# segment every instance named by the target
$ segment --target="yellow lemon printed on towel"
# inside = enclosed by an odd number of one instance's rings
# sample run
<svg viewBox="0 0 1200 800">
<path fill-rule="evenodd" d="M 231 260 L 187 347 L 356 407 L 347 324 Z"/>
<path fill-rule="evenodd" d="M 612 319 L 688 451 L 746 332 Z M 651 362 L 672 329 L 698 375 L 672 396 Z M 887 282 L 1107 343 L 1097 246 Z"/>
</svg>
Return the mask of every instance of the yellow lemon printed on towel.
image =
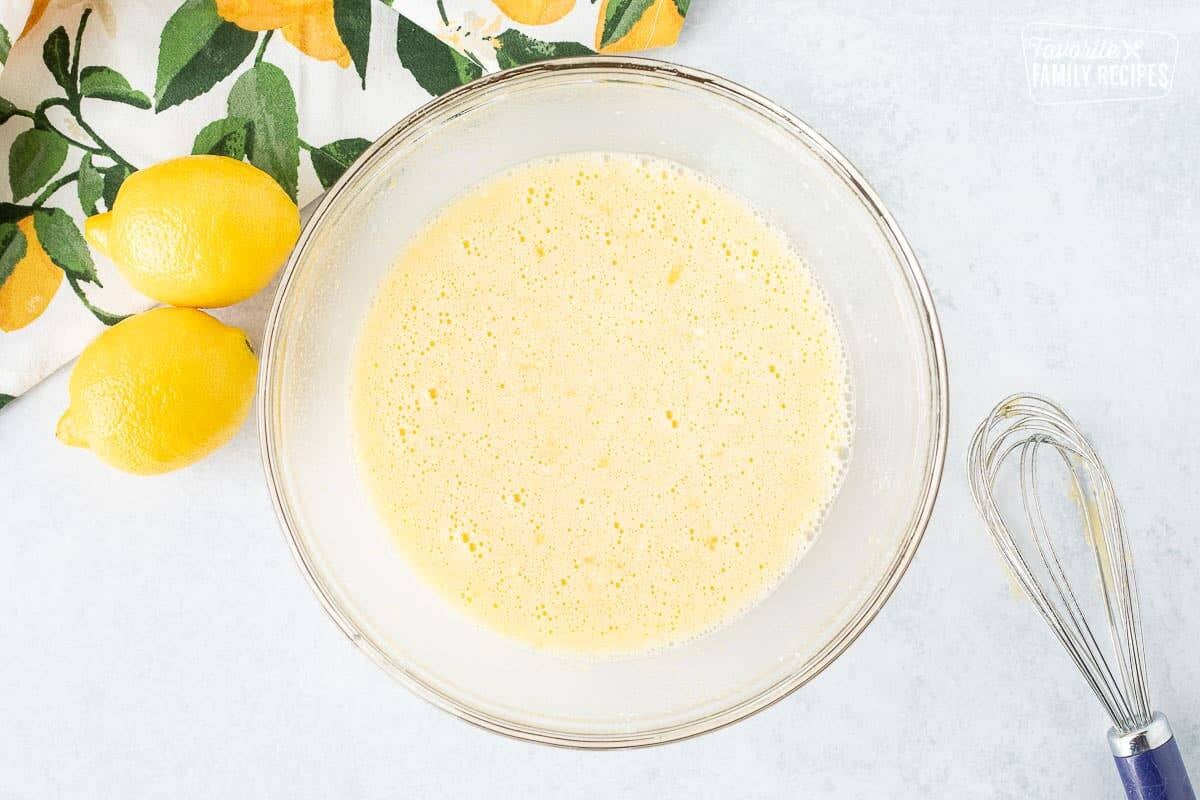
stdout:
<svg viewBox="0 0 1200 800">
<path fill-rule="evenodd" d="M 351 62 L 350 54 L 338 33 L 334 17 L 333 0 L 216 0 L 217 13 L 224 19 L 250 31 L 280 30 L 285 39 L 306 55 L 318 60 L 335 62 L 345 69 Z"/>
<path fill-rule="evenodd" d="M 641 13 L 631 25 L 624 24 L 625 17 L 635 11 L 637 3 L 626 0 L 604 0 L 598 15 L 595 34 L 595 49 L 603 53 L 626 52 L 668 46 L 676 42 L 684 25 L 684 16 L 679 9 L 687 7 L 687 3 L 682 3 L 678 0 L 653 0 Z"/>
<path fill-rule="evenodd" d="M 32 216 L 26 216 L 17 223 L 17 227 L 26 239 L 26 254 L 15 264 L 12 271 L 0 286 L 0 331 L 11 332 L 27 326 L 42 314 L 58 290 L 63 280 L 63 273 L 49 258 L 37 239 Z"/>
<path fill-rule="evenodd" d="M 24 26 L 20 34 L 20 38 L 24 36 L 38 24 L 42 18 L 49 4 L 49 0 L 33 0 Z"/>
<path fill-rule="evenodd" d="M 509 18 L 521 24 L 534 25 L 541 25 L 548 24 L 558 21 L 571 11 L 575 4 L 575 0 L 494 0 L 495 5 Z"/>
</svg>

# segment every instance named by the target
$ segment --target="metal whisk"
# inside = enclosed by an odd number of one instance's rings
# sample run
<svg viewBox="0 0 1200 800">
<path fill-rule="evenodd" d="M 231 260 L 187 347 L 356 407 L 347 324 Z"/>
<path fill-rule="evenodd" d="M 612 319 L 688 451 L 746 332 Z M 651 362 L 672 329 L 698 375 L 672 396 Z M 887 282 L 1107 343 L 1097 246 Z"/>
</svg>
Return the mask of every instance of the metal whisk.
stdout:
<svg viewBox="0 0 1200 800">
<path fill-rule="evenodd" d="M 1107 472 L 1095 450 L 1066 413 L 1054 403 L 1037 395 L 1017 394 L 1002 401 L 976 429 L 968 453 L 968 473 L 974 501 L 994 541 L 1014 577 L 1062 643 L 1112 720 L 1108 741 L 1128 797 L 1139 800 L 1196 800 L 1167 718 L 1151 709 L 1147 687 L 1134 571 L 1121 511 Z M 1079 505 L 1083 523 L 1074 535 L 1084 535 L 1095 560 L 1111 642 L 1111 658 L 1096 637 L 1097 629 L 1080 604 L 1060 558 L 1062 538 L 1057 546 L 1046 517 L 1042 489 L 1046 483 L 1042 462 L 1047 458 L 1064 468 L 1069 491 Z M 1002 465 L 1013 462 L 1018 467 L 1020 500 L 1025 516 L 1017 538 L 999 509 L 994 492 Z"/>
</svg>

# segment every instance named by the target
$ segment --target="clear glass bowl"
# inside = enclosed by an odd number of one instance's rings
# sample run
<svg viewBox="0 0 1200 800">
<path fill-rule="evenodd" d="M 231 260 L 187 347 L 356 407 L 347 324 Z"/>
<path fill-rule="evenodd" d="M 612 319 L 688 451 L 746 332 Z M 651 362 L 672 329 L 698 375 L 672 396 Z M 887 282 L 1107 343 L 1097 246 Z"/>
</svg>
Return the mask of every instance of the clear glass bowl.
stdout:
<svg viewBox="0 0 1200 800">
<path fill-rule="evenodd" d="M 326 609 L 345 633 L 383 668 L 432 703 L 468 721 L 504 734 L 551 744 L 597 748 L 637 746 L 681 739 L 734 722 L 779 700 L 821 672 L 860 634 L 892 592 L 914 553 L 931 513 L 943 466 L 948 412 L 944 352 L 931 298 L 913 253 L 891 217 L 857 171 L 820 136 L 775 104 L 721 78 L 665 63 L 638 59 L 585 58 L 534 65 L 490 76 L 434 100 L 383 135 L 324 198 L 303 232 L 282 279 L 266 330 L 259 408 L 264 465 L 278 515 L 301 568 Z M 531 159 L 580 151 L 621 151 L 663 157 L 697 169 L 745 198 L 791 237 L 820 280 L 837 314 L 850 361 L 855 397 L 855 441 L 845 481 L 817 540 L 784 581 L 756 607 L 705 637 L 665 651 L 617 660 L 585 660 L 538 651 L 495 634 L 444 602 L 412 571 L 377 517 L 357 473 L 350 437 L 348 374 L 353 344 L 372 294 L 408 237 L 445 203 L 488 176 Z"/>
</svg>

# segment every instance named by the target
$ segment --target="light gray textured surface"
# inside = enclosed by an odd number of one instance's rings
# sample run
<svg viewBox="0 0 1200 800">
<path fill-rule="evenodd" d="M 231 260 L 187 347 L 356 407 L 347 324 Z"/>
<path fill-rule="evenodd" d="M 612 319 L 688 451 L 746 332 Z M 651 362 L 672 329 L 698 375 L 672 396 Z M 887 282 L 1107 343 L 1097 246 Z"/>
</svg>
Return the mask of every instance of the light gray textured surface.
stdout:
<svg viewBox="0 0 1200 800">
<path fill-rule="evenodd" d="M 1126 506 L 1138 561 L 1153 693 L 1200 774 L 1200 649 L 1196 461 L 1200 448 L 1198 361 L 1200 274 L 1196 264 L 1200 183 L 1200 94 L 1193 52 L 1200 52 L 1200 10 L 1193 3 L 1075 2 L 905 3 L 695 0 L 684 42 L 669 57 L 727 75 L 783 103 L 821 131 L 862 169 L 897 217 L 922 261 L 941 313 L 951 370 L 953 423 L 946 481 L 926 540 L 897 593 L 865 635 L 821 677 L 785 702 L 728 730 L 664 748 L 605 755 L 559 751 L 508 741 L 459 723 L 405 692 L 347 643 L 318 608 L 277 531 L 260 472 L 253 424 L 232 445 L 190 470 L 149 481 L 121 476 L 54 442 L 53 425 L 66 402 L 66 374 L 60 372 L 0 416 L 0 608 L 0 797 L 661 797 L 1116 798 L 1121 794 L 1105 748 L 1103 715 L 1030 608 L 1014 599 L 970 505 L 962 468 L 968 432 L 995 399 L 1019 387 L 1058 397 L 1093 433 Z M 1170 31 L 1181 43 L 1174 88 L 1165 99 L 1073 106 L 1036 106 L 1025 85 L 1020 32 L 1028 22 L 1063 22 Z M 258 331 L 264 312 L 260 303 L 227 315 Z"/>
</svg>

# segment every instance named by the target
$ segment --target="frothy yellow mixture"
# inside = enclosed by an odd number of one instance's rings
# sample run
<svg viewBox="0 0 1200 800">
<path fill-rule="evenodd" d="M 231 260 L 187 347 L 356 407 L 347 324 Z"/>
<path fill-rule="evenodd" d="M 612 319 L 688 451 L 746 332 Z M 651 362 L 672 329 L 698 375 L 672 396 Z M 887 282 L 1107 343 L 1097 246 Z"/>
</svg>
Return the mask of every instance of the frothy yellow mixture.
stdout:
<svg viewBox="0 0 1200 800">
<path fill-rule="evenodd" d="M 852 437 L 847 370 L 836 323 L 818 284 L 787 240 L 739 199 L 700 176 L 670 163 L 631 156 L 590 154 L 533 162 L 492 178 L 448 205 L 415 235 L 379 289 L 361 333 L 351 377 L 356 450 L 372 494 L 404 555 L 444 596 L 489 626 L 539 647 L 594 653 L 626 653 L 663 646 L 702 634 L 757 602 L 788 571 L 816 532 L 838 487 Z"/>
</svg>

